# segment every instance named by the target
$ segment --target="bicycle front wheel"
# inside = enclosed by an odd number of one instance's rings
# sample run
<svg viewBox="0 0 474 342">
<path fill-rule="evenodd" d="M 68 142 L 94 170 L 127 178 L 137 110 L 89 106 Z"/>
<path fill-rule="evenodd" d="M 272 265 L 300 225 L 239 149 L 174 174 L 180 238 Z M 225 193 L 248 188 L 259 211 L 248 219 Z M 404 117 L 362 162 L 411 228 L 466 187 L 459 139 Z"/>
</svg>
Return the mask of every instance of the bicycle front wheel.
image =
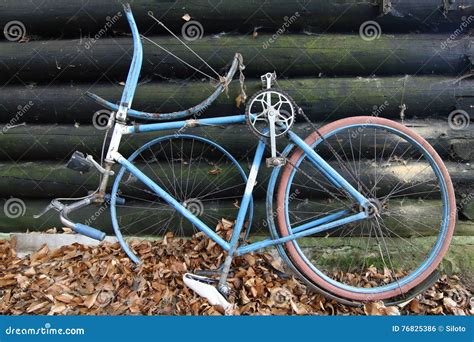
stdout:
<svg viewBox="0 0 474 342">
<path fill-rule="evenodd" d="M 219 145 L 206 138 L 192 135 L 178 134 L 157 138 L 149 142 L 133 153 L 128 159 L 141 172 L 147 176 L 201 221 L 214 231 L 220 220 L 225 219 L 233 223 L 237 217 L 247 181 L 246 173 L 232 155 Z M 125 236 L 160 238 L 171 232 L 176 236 L 189 237 L 199 230 L 162 198 L 143 183 L 135 176 L 122 167 L 115 180 L 112 192 L 111 209 L 112 221 L 115 233 L 125 251 L 135 262 L 139 261 L 133 248 L 124 240 Z M 247 214 L 246 227 L 248 230 L 252 220 L 253 208 L 251 203 Z M 117 203 L 117 197 L 122 198 L 126 203 Z"/>
<path fill-rule="evenodd" d="M 373 204 L 374 212 L 366 219 L 344 225 L 285 243 L 283 250 L 294 267 L 309 281 L 319 287 L 340 297 L 355 301 L 382 300 L 403 295 L 427 278 L 437 267 L 448 248 L 454 230 L 456 210 L 453 186 L 446 167 L 437 153 L 421 136 L 404 126 L 391 120 L 374 117 L 354 117 L 337 121 L 323 127 L 320 131 L 324 139 L 316 132 L 310 135 L 305 141 Z M 277 207 L 285 209 L 275 212 L 279 236 L 287 236 L 303 229 L 305 224 L 332 215 L 339 217 L 353 215 L 361 210 L 351 197 L 318 172 L 301 149 L 295 149 L 282 171 L 276 198 Z"/>
</svg>

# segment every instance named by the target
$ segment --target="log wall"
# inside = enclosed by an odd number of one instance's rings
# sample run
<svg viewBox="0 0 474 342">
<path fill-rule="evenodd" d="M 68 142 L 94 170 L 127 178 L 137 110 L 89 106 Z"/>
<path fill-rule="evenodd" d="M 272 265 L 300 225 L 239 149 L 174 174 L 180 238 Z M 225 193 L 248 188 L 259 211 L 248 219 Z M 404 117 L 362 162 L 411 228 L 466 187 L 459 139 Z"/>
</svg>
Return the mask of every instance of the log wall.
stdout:
<svg viewBox="0 0 474 342">
<path fill-rule="evenodd" d="M 257 1 L 251 0 L 196 1 L 137 0 L 130 2 L 140 31 L 177 55 L 209 72 L 193 55 L 152 21 L 147 13 L 150 9 L 178 35 L 185 21 L 181 18 L 186 14 L 203 25 L 203 38 L 188 43 L 217 70 L 223 74 L 236 51 L 242 53 L 246 67 L 246 91 L 250 95 L 261 88 L 260 74 L 275 70 L 279 80 L 278 85 L 289 93 L 317 126 L 344 117 L 374 114 L 401 121 L 425 137 L 448 164 L 456 189 L 461 220 L 456 235 L 473 235 L 474 172 L 472 162 L 474 155 L 474 123 L 458 130 L 448 124 L 449 115 L 455 110 L 464 110 L 473 119 L 474 97 L 474 77 L 470 77 L 473 60 L 474 46 L 470 32 L 474 16 L 474 0 L 463 0 L 452 3 L 440 0 L 393 0 L 388 2 L 379 0 L 315 0 L 303 2 L 280 0 Z M 132 50 L 130 33 L 119 3 L 111 1 L 47 0 L 37 7 L 31 2 L 4 0 L 0 2 L 0 25 L 16 20 L 25 25 L 25 34 L 16 42 L 0 37 L 0 202 L 4 203 L 12 197 L 22 199 L 27 207 L 18 219 L 7 218 L 0 210 L 0 231 L 43 230 L 60 224 L 52 213 L 37 221 L 31 217 L 56 196 L 83 196 L 97 184 L 97 174 L 81 175 L 63 168 L 72 151 L 79 150 L 99 157 L 104 133 L 93 126 L 93 114 L 102 108 L 83 95 L 89 90 L 115 103 L 119 99 L 130 62 Z M 211 93 L 213 85 L 172 57 L 144 41 L 144 63 L 133 108 L 149 111 L 174 111 L 195 105 Z M 257 141 L 245 126 L 190 128 L 187 132 L 212 138 L 224 146 L 246 166 Z M 224 94 L 202 115 L 208 117 L 243 113 L 244 107 L 235 103 L 240 86 L 235 80 Z M 163 132 L 127 137 L 121 151 L 126 155 L 154 137 L 174 132 Z M 381 35 L 372 40 L 362 39 L 359 30 L 366 21 L 376 21 Z M 263 218 L 264 180 L 255 192 L 257 223 Z M 108 215 L 102 215 L 97 225 L 110 232 Z M 301 135 L 309 134 L 307 126 L 300 122 L 294 128 Z M 78 221 L 91 216 L 92 207 L 78 214 Z M 262 179 L 266 179 L 269 170 L 263 169 Z"/>
</svg>

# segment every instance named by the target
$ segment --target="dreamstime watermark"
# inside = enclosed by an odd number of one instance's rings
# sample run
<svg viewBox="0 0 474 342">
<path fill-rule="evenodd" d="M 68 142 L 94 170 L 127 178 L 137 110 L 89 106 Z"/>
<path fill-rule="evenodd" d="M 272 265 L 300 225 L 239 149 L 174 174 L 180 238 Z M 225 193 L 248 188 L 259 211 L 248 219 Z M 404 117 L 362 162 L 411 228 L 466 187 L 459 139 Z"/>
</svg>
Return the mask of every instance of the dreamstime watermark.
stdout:
<svg viewBox="0 0 474 342">
<path fill-rule="evenodd" d="M 26 209 L 26 205 L 24 201 L 18 198 L 9 198 L 4 204 L 3 210 L 5 215 L 5 216 L 11 219 L 15 219 L 25 215 Z"/>
<path fill-rule="evenodd" d="M 182 203 L 182 205 L 195 216 L 201 216 L 204 212 L 204 207 L 203 202 L 196 198 L 191 198 L 186 200 Z"/>
<path fill-rule="evenodd" d="M 452 41 L 456 40 L 457 38 L 465 32 L 474 20 L 474 16 L 470 15 L 472 16 L 466 17 L 465 16 L 461 17 L 462 21 L 460 25 L 446 40 L 441 43 L 441 49 L 447 49 Z"/>
<path fill-rule="evenodd" d="M 382 114 L 385 109 L 389 106 L 389 102 L 387 101 L 383 101 L 385 102 L 378 106 L 374 104 L 371 114 L 373 115 L 368 119 L 366 120 L 364 124 L 358 127 L 353 131 L 351 133 L 351 137 L 354 139 L 358 137 L 369 125 L 374 123 L 375 118 L 376 118 L 381 114 Z"/>
<path fill-rule="evenodd" d="M 92 226 L 92 223 L 96 221 L 102 214 L 103 213 L 108 210 L 109 206 L 109 202 L 107 200 L 104 204 L 99 207 L 99 209 L 94 212 L 89 218 L 85 220 L 84 224 L 88 226 Z"/>
<path fill-rule="evenodd" d="M 99 130 L 103 130 L 107 129 L 110 118 L 112 114 L 113 113 L 109 110 L 105 109 L 103 109 L 96 111 L 93 115 L 92 122 L 94 127 Z"/>
<path fill-rule="evenodd" d="M 20 105 L 17 107 L 17 111 L 13 117 L 2 129 L 1 133 L 3 134 L 5 133 L 11 128 L 18 124 L 18 121 L 34 106 L 34 102 L 33 101 L 29 101 L 28 103 L 24 105 Z"/>
<path fill-rule="evenodd" d="M 26 32 L 26 30 L 25 26 L 21 21 L 15 20 L 6 23 L 3 29 L 3 33 L 6 39 L 13 42 L 22 40 L 25 36 Z"/>
<path fill-rule="evenodd" d="M 182 26 L 181 31 L 182 37 L 187 41 L 194 41 L 198 40 L 202 38 L 204 34 L 204 29 L 202 25 L 199 21 L 193 20 L 189 20 L 191 21 L 188 21 Z"/>
<path fill-rule="evenodd" d="M 300 191 L 299 189 L 295 189 L 288 197 L 288 202 L 286 203 L 290 203 L 299 196 L 301 192 Z M 274 218 L 278 216 L 280 212 L 286 208 L 279 206 L 272 212 L 272 215 L 271 222 L 273 222 Z M 268 216 L 267 219 L 263 219 L 263 220 L 262 224 L 264 228 L 268 227 L 270 218 L 269 220 Z"/>
<path fill-rule="evenodd" d="M 4 329 L 5 334 L 8 335 L 85 335 L 85 328 L 53 328 L 50 323 L 45 323 L 44 327 L 32 328 L 18 328 L 10 326 Z"/>
<path fill-rule="evenodd" d="M 441 222 L 441 225 L 444 226 L 449 223 L 455 221 L 458 215 L 464 208 L 466 206 L 473 200 L 474 200 L 474 193 L 470 192 L 469 194 L 463 196 L 462 199 L 457 201 L 456 206 L 456 210 L 452 211 L 450 211 L 449 215 L 444 216 L 444 217 Z"/>
<path fill-rule="evenodd" d="M 469 127 L 470 121 L 470 117 L 469 115 L 466 111 L 458 109 L 453 111 L 448 115 L 448 124 L 451 129 L 456 130 L 460 130 L 465 129 Z"/>
<path fill-rule="evenodd" d="M 207 109 L 210 105 L 211 104 L 205 104 L 202 108 L 193 115 L 191 119 L 187 119 L 182 127 L 175 131 L 174 135 L 176 138 L 183 134 L 188 128 L 198 127 L 199 123 L 197 120 L 198 120 Z"/>
<path fill-rule="evenodd" d="M 277 40 L 280 36 L 284 34 L 288 29 L 300 16 L 299 12 L 295 12 L 291 17 L 285 16 L 284 18 L 284 22 L 280 28 L 269 38 L 262 45 L 263 49 L 266 49 Z"/>
<path fill-rule="evenodd" d="M 470 202 L 474 200 L 474 192 L 470 192 L 469 194 L 462 196 L 461 195 L 461 200 L 458 200 L 456 207 L 457 208 L 457 212 L 461 212 L 465 206 L 467 206 Z"/>
<path fill-rule="evenodd" d="M 98 40 L 105 35 L 118 20 L 122 17 L 122 13 L 121 12 L 117 12 L 113 17 L 107 16 L 105 25 L 91 38 L 90 38 L 85 42 L 84 46 L 87 50 L 91 48 L 97 41 Z"/>
<path fill-rule="evenodd" d="M 361 24 L 361 25 L 359 29 L 359 34 L 361 38 L 365 41 L 372 41 L 380 38 L 382 33 L 382 30 L 380 24 L 379 24 L 375 21 L 366 21 Z"/>
</svg>

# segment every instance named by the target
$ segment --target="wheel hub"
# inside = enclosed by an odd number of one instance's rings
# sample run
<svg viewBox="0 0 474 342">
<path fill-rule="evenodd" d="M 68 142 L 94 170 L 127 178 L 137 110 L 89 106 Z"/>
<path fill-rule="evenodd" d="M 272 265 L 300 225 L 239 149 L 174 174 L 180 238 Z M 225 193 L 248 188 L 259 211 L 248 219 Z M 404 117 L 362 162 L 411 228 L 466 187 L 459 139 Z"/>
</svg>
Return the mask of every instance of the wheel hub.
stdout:
<svg viewBox="0 0 474 342">
<path fill-rule="evenodd" d="M 367 207 L 361 209 L 363 210 L 360 211 L 364 211 L 367 212 L 368 216 L 371 217 L 380 216 L 384 208 L 384 207 L 383 203 L 379 200 L 375 198 L 370 198 Z"/>
</svg>

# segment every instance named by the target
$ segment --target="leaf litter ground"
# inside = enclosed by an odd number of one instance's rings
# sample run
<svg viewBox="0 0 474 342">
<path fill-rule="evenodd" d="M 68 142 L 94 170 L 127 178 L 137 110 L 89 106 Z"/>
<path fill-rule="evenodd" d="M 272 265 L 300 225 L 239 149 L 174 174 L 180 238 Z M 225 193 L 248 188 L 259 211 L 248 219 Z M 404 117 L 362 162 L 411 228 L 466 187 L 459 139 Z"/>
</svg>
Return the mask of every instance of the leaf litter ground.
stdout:
<svg viewBox="0 0 474 342">
<path fill-rule="evenodd" d="M 220 247 L 199 232 L 190 239 L 176 238 L 169 234 L 159 241 L 135 240 L 130 245 L 144 262 L 137 266 L 126 257 L 118 243 L 103 243 L 94 247 L 74 244 L 50 251 L 46 245 L 23 259 L 16 257 L 14 241 L 0 240 L 0 313 L 11 315 L 33 314 L 64 315 L 220 315 L 224 313 L 220 307 L 213 306 L 182 284 L 183 273 L 217 269 L 225 256 Z M 402 305 L 387 307 L 381 302 L 368 303 L 362 307 L 345 306 L 311 291 L 295 278 L 283 274 L 277 260 L 270 253 L 253 253 L 235 259 L 229 281 L 233 291 L 230 301 L 235 304 L 234 315 L 400 315 L 425 314 L 470 315 L 474 313 L 472 295 L 457 276 L 443 276 L 433 287 Z M 369 267 L 366 273 L 354 280 L 360 283 L 370 284 L 390 276 L 386 271 Z M 222 221 L 216 229 L 221 235 L 228 238 L 231 233 L 230 225 Z M 355 274 L 341 274 L 340 277 L 354 279 Z"/>
</svg>

